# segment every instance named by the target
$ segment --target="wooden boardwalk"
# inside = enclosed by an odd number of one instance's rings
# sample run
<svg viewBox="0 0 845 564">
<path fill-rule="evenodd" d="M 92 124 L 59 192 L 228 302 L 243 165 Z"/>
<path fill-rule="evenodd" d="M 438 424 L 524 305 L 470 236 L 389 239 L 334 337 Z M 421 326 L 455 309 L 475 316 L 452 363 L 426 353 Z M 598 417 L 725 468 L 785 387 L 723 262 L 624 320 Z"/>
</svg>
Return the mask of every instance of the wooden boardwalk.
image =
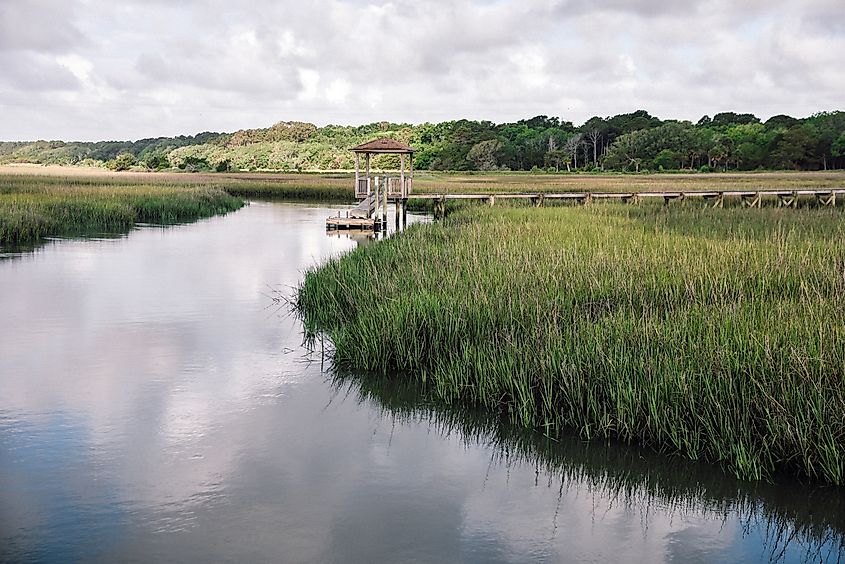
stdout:
<svg viewBox="0 0 845 564">
<path fill-rule="evenodd" d="M 774 189 L 752 190 L 694 190 L 672 191 L 527 193 L 449 194 L 413 194 L 407 199 L 432 201 L 436 216 L 445 214 L 446 201 L 478 201 L 493 205 L 500 200 L 521 200 L 530 202 L 534 206 L 541 206 L 546 202 L 570 202 L 580 204 L 588 204 L 599 201 L 616 201 L 631 203 L 648 200 L 662 200 L 666 204 L 675 201 L 702 199 L 709 207 L 722 208 L 726 200 L 739 201 L 743 207 L 761 208 L 765 199 L 775 202 L 779 207 L 798 208 L 800 198 L 812 198 L 819 206 L 836 207 L 837 197 L 845 197 L 845 188 L 827 189 L 800 189 L 792 190 Z M 382 218 L 372 217 L 378 205 L 377 194 L 367 197 L 343 217 L 329 217 L 326 222 L 329 229 L 376 229 L 383 226 L 386 211 Z"/>
<path fill-rule="evenodd" d="M 761 208 L 764 198 L 776 201 L 778 206 L 797 208 L 800 197 L 813 197 L 820 206 L 835 206 L 837 196 L 845 196 L 845 187 L 832 189 L 802 189 L 792 190 L 774 189 L 752 190 L 699 190 L 624 192 L 575 192 L 553 193 L 510 193 L 488 194 L 412 194 L 409 199 L 433 201 L 436 213 L 444 211 L 445 201 L 483 201 L 493 206 L 497 200 L 525 200 L 536 206 L 542 206 L 545 201 L 567 201 L 583 204 L 604 200 L 609 201 L 614 200 L 629 203 L 635 203 L 641 200 L 662 200 L 667 204 L 672 201 L 681 201 L 698 198 L 704 200 L 712 207 L 722 208 L 726 199 L 739 200 L 743 206 Z"/>
</svg>

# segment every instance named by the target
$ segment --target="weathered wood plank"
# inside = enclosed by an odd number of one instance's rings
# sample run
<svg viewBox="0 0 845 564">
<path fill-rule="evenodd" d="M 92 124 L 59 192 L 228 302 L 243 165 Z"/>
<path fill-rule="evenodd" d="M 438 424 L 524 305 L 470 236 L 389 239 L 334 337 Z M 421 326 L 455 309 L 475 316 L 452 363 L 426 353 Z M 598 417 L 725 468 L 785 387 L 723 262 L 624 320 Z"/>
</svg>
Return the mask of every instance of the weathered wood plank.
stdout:
<svg viewBox="0 0 845 564">
<path fill-rule="evenodd" d="M 326 221 L 327 228 L 338 229 L 374 229 L 376 222 L 374 218 L 333 217 L 329 217 Z"/>
</svg>

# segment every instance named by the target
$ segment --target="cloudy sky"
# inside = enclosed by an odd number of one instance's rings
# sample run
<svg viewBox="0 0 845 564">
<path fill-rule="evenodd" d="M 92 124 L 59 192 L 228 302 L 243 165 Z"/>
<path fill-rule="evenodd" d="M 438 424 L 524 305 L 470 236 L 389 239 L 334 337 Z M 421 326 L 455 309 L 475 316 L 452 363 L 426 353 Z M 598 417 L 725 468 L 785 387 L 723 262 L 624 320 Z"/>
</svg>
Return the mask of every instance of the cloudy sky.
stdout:
<svg viewBox="0 0 845 564">
<path fill-rule="evenodd" d="M 823 110 L 845 109 L 845 11 L 840 0 L 592 0 L 392 0 L 233 1 L 229 0 L 0 0 L 0 139 L 126 139 L 267 126 L 281 120 L 355 124 L 386 120 L 418 123 L 466 117 L 500 122 L 543 114 L 561 116 L 578 124 L 593 115 L 610 115 L 643 108 L 663 118 L 697 119 L 702 115 L 728 110 L 754 113 L 763 118 L 780 113 L 802 116 Z"/>
</svg>

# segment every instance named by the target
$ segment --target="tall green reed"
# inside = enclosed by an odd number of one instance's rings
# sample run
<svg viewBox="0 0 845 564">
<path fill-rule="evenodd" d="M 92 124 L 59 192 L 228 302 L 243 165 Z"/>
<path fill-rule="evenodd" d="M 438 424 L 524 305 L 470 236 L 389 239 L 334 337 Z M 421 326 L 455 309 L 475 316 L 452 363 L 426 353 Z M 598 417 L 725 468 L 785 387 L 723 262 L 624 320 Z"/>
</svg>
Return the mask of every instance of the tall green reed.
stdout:
<svg viewBox="0 0 845 564">
<path fill-rule="evenodd" d="M 713 210 L 605 205 L 584 208 L 464 210 L 439 223 L 411 228 L 402 235 L 336 259 L 306 274 L 296 300 L 309 332 L 323 331 L 334 341 L 336 365 L 383 374 L 401 374 L 425 384 L 443 401 L 480 406 L 500 412 L 515 422 L 553 434 L 564 428 L 575 428 L 586 438 L 616 437 L 695 458 L 720 462 L 742 479 L 768 479 L 781 470 L 841 485 L 845 480 L 845 316 L 843 271 L 845 226 L 840 210 Z"/>
</svg>

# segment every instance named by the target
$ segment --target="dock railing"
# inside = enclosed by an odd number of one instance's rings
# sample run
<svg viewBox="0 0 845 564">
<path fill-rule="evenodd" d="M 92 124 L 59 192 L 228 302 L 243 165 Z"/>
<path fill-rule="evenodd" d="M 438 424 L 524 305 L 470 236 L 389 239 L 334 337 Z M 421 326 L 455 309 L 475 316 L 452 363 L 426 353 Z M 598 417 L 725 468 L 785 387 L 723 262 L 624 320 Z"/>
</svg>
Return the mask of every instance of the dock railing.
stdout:
<svg viewBox="0 0 845 564">
<path fill-rule="evenodd" d="M 356 187 L 356 199 L 362 199 L 367 197 L 370 192 L 370 179 L 365 177 L 363 178 L 359 178 Z"/>
<path fill-rule="evenodd" d="M 414 194 L 411 198 L 421 200 L 428 200 L 443 204 L 447 200 L 473 200 L 482 201 L 492 205 L 498 200 L 527 200 L 537 207 L 545 202 L 558 201 L 567 201 L 583 204 L 588 204 L 601 200 L 614 200 L 630 203 L 635 203 L 648 199 L 661 199 L 667 204 L 671 201 L 686 201 L 698 197 L 712 207 L 722 208 L 726 199 L 733 198 L 746 207 L 762 207 L 764 197 L 782 207 L 798 208 L 799 198 L 812 198 L 818 206 L 833 207 L 837 205 L 837 197 L 845 196 L 845 188 L 804 188 L 802 189 L 708 190 L 622 192 L 508 193 L 468 194 L 461 193 L 453 194 L 443 193 Z"/>
<path fill-rule="evenodd" d="M 400 178 L 402 177 L 387 177 L 387 188 L 388 198 L 392 200 L 401 199 L 407 199 L 411 193 L 412 181 L 411 177 Z"/>
</svg>

